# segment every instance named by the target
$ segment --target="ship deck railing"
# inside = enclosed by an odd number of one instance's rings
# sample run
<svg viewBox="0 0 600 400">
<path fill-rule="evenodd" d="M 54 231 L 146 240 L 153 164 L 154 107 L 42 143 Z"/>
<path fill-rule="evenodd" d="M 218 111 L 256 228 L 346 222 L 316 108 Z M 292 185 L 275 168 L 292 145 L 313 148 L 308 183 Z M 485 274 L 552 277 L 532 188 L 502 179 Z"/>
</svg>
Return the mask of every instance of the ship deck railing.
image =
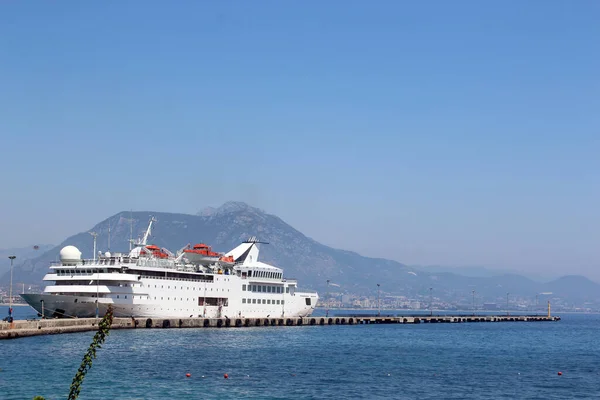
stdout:
<svg viewBox="0 0 600 400">
<path fill-rule="evenodd" d="M 82 259 L 77 262 L 64 263 L 60 261 L 54 261 L 50 262 L 50 266 L 69 267 L 85 267 L 106 266 L 126 264 L 136 265 L 138 260 L 138 259 L 127 257 L 120 257 L 122 258 L 100 259 Z"/>
</svg>

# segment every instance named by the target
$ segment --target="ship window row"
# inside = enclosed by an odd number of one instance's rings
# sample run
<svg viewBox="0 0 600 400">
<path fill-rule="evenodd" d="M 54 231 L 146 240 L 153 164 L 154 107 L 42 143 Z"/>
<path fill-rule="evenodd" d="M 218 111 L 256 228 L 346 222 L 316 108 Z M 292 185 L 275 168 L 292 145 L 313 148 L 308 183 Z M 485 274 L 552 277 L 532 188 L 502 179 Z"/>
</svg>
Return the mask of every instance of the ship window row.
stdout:
<svg viewBox="0 0 600 400">
<path fill-rule="evenodd" d="M 186 301 L 193 301 L 195 300 L 193 298 L 190 300 L 190 298 L 186 298 Z M 175 297 L 174 296 L 173 301 L 177 301 L 177 298 Z M 170 297 L 167 297 L 168 302 L 169 301 L 171 300 Z M 154 296 L 154 300 L 157 300 L 157 296 Z M 164 297 L 160 297 L 160 300 L 164 300 Z M 180 298 L 180 301 L 183 301 L 183 298 Z M 148 299 L 150 298 L 148 295 Z M 142 296 L 139 297 L 142 298 Z"/>
<path fill-rule="evenodd" d="M 128 284 L 121 283 L 116 280 L 102 280 L 98 281 L 93 279 L 89 279 L 85 280 L 68 280 L 64 281 L 60 280 L 59 281 L 55 281 L 55 285 L 67 286 L 72 285 L 83 285 L 87 286 L 92 285 L 97 286 L 95 285 L 116 286 L 122 287 L 124 286 L 128 286 Z M 135 284 L 131 284 L 131 288 L 135 286 Z M 138 285 L 141 286 L 141 284 Z"/>
<path fill-rule="evenodd" d="M 182 281 L 205 282 L 212 283 L 214 280 L 213 276 L 205 275 L 201 275 L 195 276 L 188 274 L 184 274 L 170 273 L 167 275 L 163 272 L 149 271 L 145 271 L 141 274 L 141 278 L 150 279 L 175 280 Z M 135 274 L 138 272 L 132 271 L 130 272 Z"/>
<path fill-rule="evenodd" d="M 282 305 L 284 304 L 284 300 L 259 299 L 250 299 L 242 298 L 242 304 L 265 304 L 270 305 L 268 304 L 277 305 Z"/>
<path fill-rule="evenodd" d="M 219 291 L 219 287 L 214 289 L 215 291 Z M 163 289 L 164 289 L 164 285 L 161 285 L 160 288 Z M 220 289 L 221 291 L 225 291 L 224 287 Z M 154 285 L 154 288 L 158 288 L 157 285 Z M 177 286 L 174 286 L 173 289 L 177 289 Z M 195 287 L 192 287 L 192 290 L 195 291 Z M 213 291 L 213 288 L 211 286 L 210 291 Z M 168 285 L 167 289 L 171 289 L 170 285 L 169 287 Z M 181 285 L 180 290 L 183 290 L 183 286 L 182 287 Z M 209 289 L 205 287 L 204 289 L 207 291 Z M 186 287 L 187 290 L 189 290 L 189 287 Z M 199 288 L 199 292 L 200 291 L 203 289 Z M 230 290 L 231 289 L 227 289 L 228 293 Z"/>
<path fill-rule="evenodd" d="M 265 285 L 244 285 L 246 284 L 242 285 L 242 291 L 247 291 L 267 293 L 283 293 L 283 289 L 285 289 L 281 286 Z M 284 288 L 286 289 L 285 293 L 289 293 L 289 287 Z"/>
<path fill-rule="evenodd" d="M 214 281 L 214 277 L 209 275 L 200 275 L 196 276 L 188 274 L 176 273 L 171 272 L 145 271 L 139 271 L 131 270 L 127 272 L 135 275 L 137 274 L 146 279 L 178 280 L 184 281 L 203 282 L 207 282 L 211 283 Z M 71 270 L 56 270 L 56 276 L 91 276 L 98 273 L 110 273 L 108 269 L 75 269 Z M 111 273 L 121 273 L 117 271 L 111 271 Z M 227 281 L 230 279 L 223 279 Z"/>
<path fill-rule="evenodd" d="M 213 283 L 214 279 L 213 276 L 201 275 L 197 277 L 188 274 L 172 273 L 171 272 L 167 273 L 154 271 L 145 271 L 141 273 L 141 277 L 148 279 L 178 280 L 184 281 L 203 282 Z M 98 273 L 110 273 L 107 269 L 76 269 L 72 270 L 56 270 L 56 276 L 91 276 Z M 140 274 L 140 272 L 131 270 L 129 273 L 134 274 Z M 120 273 L 117 271 L 111 271 L 111 273 Z"/>
<path fill-rule="evenodd" d="M 98 273 L 98 269 L 83 269 L 65 270 L 59 269 L 55 271 L 58 276 L 84 275 L 89 275 L 96 274 Z M 100 269 L 99 272 L 102 273 L 108 273 L 108 269 Z"/>
<path fill-rule="evenodd" d="M 278 272 L 262 271 L 256 271 L 249 270 L 248 273 L 248 277 L 252 277 L 252 276 L 256 277 L 265 278 L 278 279 L 282 279 L 282 273 Z"/>
</svg>

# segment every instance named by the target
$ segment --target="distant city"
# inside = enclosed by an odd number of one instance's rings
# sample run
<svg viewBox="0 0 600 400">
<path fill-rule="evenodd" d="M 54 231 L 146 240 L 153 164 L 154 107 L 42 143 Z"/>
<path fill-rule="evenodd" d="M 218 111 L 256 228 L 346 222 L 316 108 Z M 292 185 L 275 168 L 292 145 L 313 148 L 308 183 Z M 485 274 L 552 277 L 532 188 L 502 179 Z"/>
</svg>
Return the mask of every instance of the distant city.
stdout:
<svg viewBox="0 0 600 400">
<path fill-rule="evenodd" d="M 484 301 L 476 295 L 470 299 L 442 299 L 435 296 L 412 296 L 390 295 L 381 294 L 379 299 L 375 296 L 363 296 L 358 294 L 338 293 L 332 292 L 328 294 L 321 292 L 318 307 L 334 309 L 351 309 L 411 310 L 418 311 L 428 310 L 451 311 L 503 311 L 508 310 L 523 313 L 535 312 L 540 313 L 547 313 L 548 301 L 550 301 L 552 312 L 571 312 L 594 313 L 600 312 L 600 303 L 572 304 L 560 298 L 549 295 L 538 295 L 538 297 L 526 298 L 519 296 L 510 296 L 503 298 L 499 298 L 495 301 Z"/>
<path fill-rule="evenodd" d="M 498 298 L 494 301 L 484 300 L 475 292 L 475 297 L 471 292 L 471 298 L 445 299 L 433 295 L 433 290 L 430 296 L 423 295 L 409 296 L 385 294 L 381 292 L 379 298 L 375 295 L 368 296 L 359 294 L 336 292 L 332 291 L 328 293 L 319 293 L 320 297 L 317 307 L 328 309 L 401 310 L 428 311 L 488 311 L 495 312 L 507 310 L 522 313 L 547 313 L 547 302 L 550 301 L 552 312 L 567 312 L 600 313 L 600 302 L 594 302 L 579 304 L 575 304 L 550 294 L 540 295 L 529 298 L 509 295 L 508 298 Z M 39 285 L 17 283 L 13 287 L 13 304 L 22 305 L 26 304 L 18 293 L 41 293 L 44 289 Z M 9 286 L 0 286 L 0 304 L 5 305 L 10 304 Z"/>
</svg>

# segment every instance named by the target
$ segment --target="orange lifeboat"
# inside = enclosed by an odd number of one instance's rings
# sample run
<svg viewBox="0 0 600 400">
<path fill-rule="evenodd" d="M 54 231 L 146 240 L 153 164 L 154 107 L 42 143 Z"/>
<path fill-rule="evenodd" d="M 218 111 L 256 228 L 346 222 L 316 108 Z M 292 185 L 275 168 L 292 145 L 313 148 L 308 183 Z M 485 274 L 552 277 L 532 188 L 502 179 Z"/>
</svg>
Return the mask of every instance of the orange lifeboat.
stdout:
<svg viewBox="0 0 600 400">
<path fill-rule="evenodd" d="M 207 264 L 218 261 L 223 254 L 212 251 L 212 248 L 204 243 L 193 245 L 192 249 L 187 249 L 183 250 L 188 260 L 193 263 L 203 264 Z"/>
<path fill-rule="evenodd" d="M 148 245 L 142 250 L 140 252 L 141 255 L 147 255 L 149 250 L 153 256 L 159 258 L 164 259 L 169 257 L 169 255 L 161 250 L 162 249 L 155 245 Z"/>
<path fill-rule="evenodd" d="M 233 265 L 235 262 L 233 256 L 221 256 L 219 260 L 221 264 L 229 265 Z"/>
</svg>

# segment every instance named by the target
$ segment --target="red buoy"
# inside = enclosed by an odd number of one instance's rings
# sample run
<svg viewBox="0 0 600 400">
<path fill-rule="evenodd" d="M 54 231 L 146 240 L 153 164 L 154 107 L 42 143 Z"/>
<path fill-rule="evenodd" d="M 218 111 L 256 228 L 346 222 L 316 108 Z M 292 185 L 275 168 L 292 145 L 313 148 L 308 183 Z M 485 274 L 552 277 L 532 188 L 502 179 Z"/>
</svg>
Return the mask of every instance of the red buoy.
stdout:
<svg viewBox="0 0 600 400">
<path fill-rule="evenodd" d="M 186 373 L 186 375 L 185 376 L 189 378 L 190 376 L 191 378 L 191 374 L 190 373 Z"/>
<path fill-rule="evenodd" d="M 224 375 L 224 379 L 228 379 L 228 375 L 226 372 Z"/>
<path fill-rule="evenodd" d="M 559 371 L 558 374 L 560 377 L 562 374 L 562 372 Z"/>
</svg>

